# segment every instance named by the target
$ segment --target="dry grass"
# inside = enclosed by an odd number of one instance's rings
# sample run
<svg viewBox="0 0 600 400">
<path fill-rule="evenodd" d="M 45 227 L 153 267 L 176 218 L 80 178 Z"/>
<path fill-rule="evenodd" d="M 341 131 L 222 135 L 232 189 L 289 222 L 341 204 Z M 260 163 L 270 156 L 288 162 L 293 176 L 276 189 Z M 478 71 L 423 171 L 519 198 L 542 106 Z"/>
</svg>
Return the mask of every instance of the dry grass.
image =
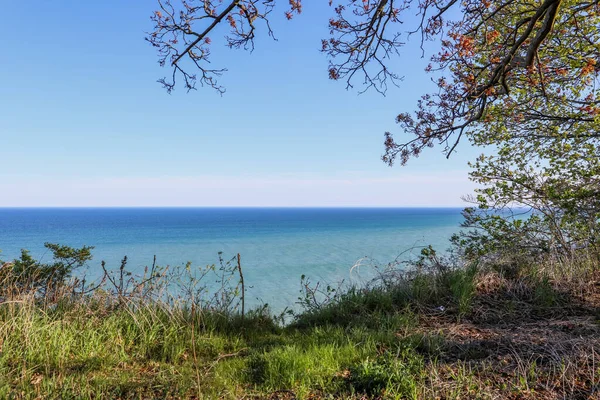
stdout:
<svg viewBox="0 0 600 400">
<path fill-rule="evenodd" d="M 475 279 L 477 291 L 473 299 L 472 311 L 459 322 L 452 314 L 421 313 L 419 326 L 411 331 L 409 335 L 421 334 L 424 347 L 430 361 L 428 365 L 429 381 L 422 393 L 423 398 L 540 399 L 600 399 L 600 288 L 597 270 L 585 269 L 585 277 L 571 273 L 559 275 L 544 281 L 536 280 L 529 275 L 508 279 L 493 270 L 480 273 Z M 436 348 L 431 352 L 432 337 Z"/>
</svg>

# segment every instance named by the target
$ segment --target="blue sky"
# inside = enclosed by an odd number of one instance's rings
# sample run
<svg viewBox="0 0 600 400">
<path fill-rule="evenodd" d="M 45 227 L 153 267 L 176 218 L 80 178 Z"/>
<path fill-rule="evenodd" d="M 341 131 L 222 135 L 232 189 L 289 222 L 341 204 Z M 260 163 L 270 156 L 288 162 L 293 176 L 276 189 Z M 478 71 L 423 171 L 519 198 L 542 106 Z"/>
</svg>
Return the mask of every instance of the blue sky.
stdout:
<svg viewBox="0 0 600 400">
<path fill-rule="evenodd" d="M 303 15 L 287 22 L 280 7 L 273 13 L 273 25 L 278 42 L 261 35 L 253 53 L 225 48 L 221 37 L 213 36 L 213 66 L 229 68 L 221 82 L 228 88 L 224 97 L 206 88 L 187 94 L 181 86 L 169 96 L 156 81 L 170 72 L 159 67 L 154 51 L 144 40 L 144 32 L 152 30 L 151 13 L 156 7 L 155 1 L 97 1 L 63 0 L 55 2 L 37 1 L 3 3 L 4 22 L 0 27 L 5 55 L 0 66 L 2 81 L 0 101 L 0 206 L 463 206 L 460 196 L 472 193 L 466 162 L 479 152 L 464 143 L 449 161 L 435 148 L 403 167 L 389 168 L 380 161 L 384 131 L 403 137 L 393 119 L 399 112 L 412 110 L 418 97 L 433 86 L 423 70 L 428 59 L 421 59 L 416 39 L 388 64 L 406 78 L 399 88 L 389 88 L 386 98 L 372 91 L 359 95 L 357 90 L 346 90 L 343 82 L 331 82 L 327 76 L 327 59 L 319 51 L 321 38 L 327 37 L 326 24 L 331 12 L 325 1 L 305 1 Z M 405 31 L 414 25 L 409 21 L 398 29 Z"/>
</svg>

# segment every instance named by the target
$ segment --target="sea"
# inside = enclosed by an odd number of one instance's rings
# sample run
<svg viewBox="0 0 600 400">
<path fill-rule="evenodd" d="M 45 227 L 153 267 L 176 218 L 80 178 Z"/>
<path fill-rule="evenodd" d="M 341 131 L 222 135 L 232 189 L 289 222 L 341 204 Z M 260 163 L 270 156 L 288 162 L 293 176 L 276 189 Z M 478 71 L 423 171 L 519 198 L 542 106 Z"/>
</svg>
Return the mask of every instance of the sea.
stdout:
<svg viewBox="0 0 600 400">
<path fill-rule="evenodd" d="M 127 268 L 136 274 L 142 274 L 145 268 L 153 263 L 154 255 L 159 266 L 179 266 L 190 262 L 194 267 L 219 263 L 219 251 L 226 261 L 239 253 L 247 289 L 246 300 L 249 307 L 268 304 L 274 312 L 296 307 L 301 288 L 300 281 L 302 275 L 315 282 L 326 284 L 363 284 L 376 276 L 378 271 L 391 263 L 417 256 L 422 247 L 431 245 L 441 253 L 448 249 L 450 236 L 459 230 L 462 219 L 460 208 L 0 208 L 0 260 L 9 261 L 19 256 L 22 249 L 28 249 L 37 260 L 50 261 L 52 256 L 44 246 L 45 241 L 76 247 L 85 245 L 94 246 L 92 261 L 77 273 L 91 280 L 102 276 L 101 261 L 110 269 L 117 269 L 123 256 L 128 256 Z"/>
</svg>

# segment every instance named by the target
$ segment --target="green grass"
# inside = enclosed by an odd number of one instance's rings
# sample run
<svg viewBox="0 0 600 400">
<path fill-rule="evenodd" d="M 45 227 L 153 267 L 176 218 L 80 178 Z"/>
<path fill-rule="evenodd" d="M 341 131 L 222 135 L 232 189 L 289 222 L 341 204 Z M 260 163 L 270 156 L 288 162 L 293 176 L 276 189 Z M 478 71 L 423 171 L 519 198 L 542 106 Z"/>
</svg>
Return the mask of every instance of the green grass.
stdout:
<svg viewBox="0 0 600 400">
<path fill-rule="evenodd" d="M 210 323 L 209 319 L 219 319 L 214 315 L 190 315 L 168 312 L 156 305 L 134 310 L 122 309 L 104 313 L 95 313 L 79 303 L 69 307 L 63 306 L 60 311 L 44 310 L 31 303 L 0 303 L 0 339 L 2 346 L 0 361 L 0 397 L 5 398 L 21 393 L 26 399 L 38 396 L 69 398 L 110 397 L 165 396 L 185 397 L 193 395 L 236 398 L 240 392 L 266 393 L 288 389 L 303 398 L 314 392 L 351 393 L 364 387 L 367 371 L 365 361 L 375 359 L 383 346 L 394 353 L 400 344 L 392 328 L 384 330 L 359 327 L 344 328 L 330 324 L 311 328 L 279 327 L 266 315 L 248 316 L 242 324 L 233 319 L 231 325 Z M 355 385 L 342 378 L 343 370 L 361 371 Z"/>
<path fill-rule="evenodd" d="M 502 342 L 503 335 L 516 332 L 522 323 L 538 322 L 532 329 L 542 330 L 554 323 L 563 323 L 555 315 L 566 316 L 573 299 L 546 274 L 532 274 L 514 280 L 470 268 L 415 274 L 399 278 L 392 284 L 337 293 L 324 302 L 312 304 L 285 325 L 263 308 L 241 315 L 235 310 L 216 311 L 191 306 L 194 302 L 170 303 L 132 297 L 123 300 L 114 293 L 98 290 L 87 296 L 71 296 L 66 291 L 52 302 L 29 293 L 4 297 L 0 305 L 0 399 L 48 399 L 245 398 L 357 398 L 413 399 L 430 398 L 506 398 L 518 394 L 524 398 L 554 397 L 568 398 L 593 391 L 600 381 L 600 370 L 594 366 L 597 332 L 591 328 L 576 348 L 585 352 L 572 355 L 574 349 L 567 346 L 583 334 L 575 330 L 567 339 L 559 329 L 548 359 L 534 340 L 545 340 L 548 330 L 529 342 Z"/>
</svg>

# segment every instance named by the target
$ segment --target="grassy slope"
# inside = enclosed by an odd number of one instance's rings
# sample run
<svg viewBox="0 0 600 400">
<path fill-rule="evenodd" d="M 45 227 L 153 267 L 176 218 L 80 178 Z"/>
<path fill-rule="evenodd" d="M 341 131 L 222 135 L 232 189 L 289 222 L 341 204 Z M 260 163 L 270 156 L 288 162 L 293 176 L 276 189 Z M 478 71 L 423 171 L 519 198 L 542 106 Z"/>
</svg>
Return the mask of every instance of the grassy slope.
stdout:
<svg viewBox="0 0 600 400">
<path fill-rule="evenodd" d="M 567 398 L 600 398 L 600 329 L 598 323 L 598 276 L 594 268 L 576 281 L 549 275 L 521 273 L 508 279 L 502 272 L 453 271 L 434 275 L 421 275 L 382 289 L 347 293 L 328 305 L 312 308 L 296 318 L 293 324 L 282 328 L 262 312 L 250 313 L 244 318 L 186 311 L 155 304 L 121 307 L 100 291 L 88 299 L 48 306 L 35 305 L 31 298 L 19 296 L 0 304 L 0 398 L 419 398 L 461 399 L 468 398 Z"/>
</svg>

